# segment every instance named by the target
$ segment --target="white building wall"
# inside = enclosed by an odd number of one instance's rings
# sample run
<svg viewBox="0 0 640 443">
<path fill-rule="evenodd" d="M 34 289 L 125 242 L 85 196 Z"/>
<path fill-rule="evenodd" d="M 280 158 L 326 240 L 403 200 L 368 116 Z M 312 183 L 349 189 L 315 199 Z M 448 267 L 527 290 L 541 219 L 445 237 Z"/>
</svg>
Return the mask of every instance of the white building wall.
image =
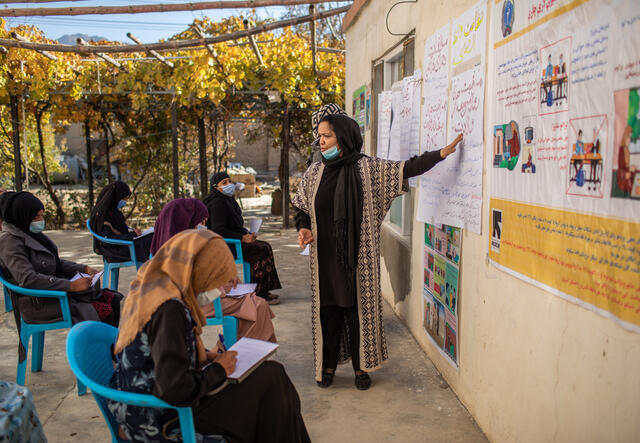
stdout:
<svg viewBox="0 0 640 443">
<path fill-rule="evenodd" d="M 419 343 L 491 440 L 497 442 L 640 442 L 640 335 L 625 330 L 612 321 L 537 288 L 498 270 L 487 262 L 489 185 L 485 167 L 484 178 L 482 236 L 464 230 L 460 273 L 461 285 L 459 304 L 459 370 L 454 369 L 428 340 L 422 325 L 422 305 L 424 224 L 414 220 L 412 234 L 407 240 L 411 246 L 411 273 L 402 277 L 411 279 L 410 295 L 403 301 L 395 302 L 389 272 L 394 266 L 382 259 L 383 295 L 404 320 Z M 346 32 L 346 103 L 350 104 L 353 91 L 362 85 L 371 83 L 371 63 L 403 37 L 388 34 L 384 19 L 395 0 L 369 0 Z M 475 4 L 474 0 L 421 0 L 416 3 L 399 4 L 391 12 L 388 23 L 393 33 L 407 32 L 416 27 L 415 66 L 422 69 L 424 40 L 449 21 Z M 485 156 L 492 153 L 491 141 L 485 130 Z M 365 149 L 370 153 L 371 131 L 365 133 Z M 389 365 L 393 365 L 395 350 L 391 348 Z M 490 113 L 485 107 L 485 124 Z"/>
</svg>

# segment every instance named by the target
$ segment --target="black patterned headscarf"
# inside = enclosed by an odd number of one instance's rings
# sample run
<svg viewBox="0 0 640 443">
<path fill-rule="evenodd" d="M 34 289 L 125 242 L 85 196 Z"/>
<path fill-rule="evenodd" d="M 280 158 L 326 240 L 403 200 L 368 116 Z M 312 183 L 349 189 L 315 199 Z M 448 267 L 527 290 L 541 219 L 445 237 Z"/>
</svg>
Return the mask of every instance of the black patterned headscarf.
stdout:
<svg viewBox="0 0 640 443">
<path fill-rule="evenodd" d="M 330 103 L 322 106 L 321 108 L 316 111 L 312 113 L 312 128 L 314 140 L 311 146 L 318 147 L 319 145 L 318 126 L 320 122 L 325 117 L 329 115 L 340 115 L 349 116 L 341 107 L 334 103 Z"/>
</svg>

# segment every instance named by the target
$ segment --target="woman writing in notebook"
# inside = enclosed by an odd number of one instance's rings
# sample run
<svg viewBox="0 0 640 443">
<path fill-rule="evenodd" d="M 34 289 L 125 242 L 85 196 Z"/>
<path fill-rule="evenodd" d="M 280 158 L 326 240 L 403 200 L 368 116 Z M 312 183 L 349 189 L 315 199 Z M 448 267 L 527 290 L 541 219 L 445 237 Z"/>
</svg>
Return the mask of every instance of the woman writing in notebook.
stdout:
<svg viewBox="0 0 640 443">
<path fill-rule="evenodd" d="M 166 242 L 148 263 L 139 270 L 124 304 L 117 342 L 115 346 L 116 368 L 110 384 L 115 389 L 155 395 L 172 405 L 192 408 L 196 432 L 206 435 L 223 435 L 228 442 L 251 442 L 255 441 L 293 443 L 310 441 L 300 410 L 299 397 L 282 365 L 274 361 L 265 361 L 239 384 L 227 384 L 226 378 L 235 368 L 237 355 L 231 351 L 222 352 L 208 351 L 204 346 L 201 335 L 206 319 L 197 302 L 198 295 L 219 287 L 236 277 L 236 268 L 231 252 L 222 238 L 208 230 L 190 230 L 179 233 Z M 108 408 L 119 423 L 122 436 L 131 441 L 152 441 L 165 442 L 179 440 L 180 430 L 175 410 L 147 409 L 109 401 Z"/>
<path fill-rule="evenodd" d="M 227 282 L 226 284 L 207 293 L 199 294 L 198 301 L 206 317 L 214 317 L 215 311 L 212 300 L 219 296 L 223 314 L 236 317 L 238 322 L 237 333 L 238 337 L 248 337 L 275 342 L 276 338 L 272 320 L 275 316 L 266 301 L 252 292 L 238 297 L 226 296 L 235 285 L 235 282 Z M 185 230 L 198 228 L 205 229 L 208 216 L 207 208 L 200 200 L 193 198 L 180 198 L 166 204 L 156 219 L 151 247 L 151 253 L 155 255 L 160 248 L 173 236 Z"/>
</svg>

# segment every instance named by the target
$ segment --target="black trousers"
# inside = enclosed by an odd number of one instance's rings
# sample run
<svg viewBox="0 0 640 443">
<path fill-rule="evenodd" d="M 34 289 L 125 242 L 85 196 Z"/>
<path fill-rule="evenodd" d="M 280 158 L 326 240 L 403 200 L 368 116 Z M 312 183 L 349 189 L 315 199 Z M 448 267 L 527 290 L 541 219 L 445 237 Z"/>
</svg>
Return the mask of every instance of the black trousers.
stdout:
<svg viewBox="0 0 640 443">
<path fill-rule="evenodd" d="M 311 443 L 301 412 L 301 407 L 298 394 L 282 365 L 274 361 L 266 361 L 241 383 L 229 385 L 216 395 L 202 398 L 199 405 L 193 409 L 195 427 L 198 432 L 207 435 L 223 435 L 226 441 L 232 443 Z"/>
<path fill-rule="evenodd" d="M 343 322 L 346 320 L 349 330 L 349 347 L 354 371 L 360 370 L 359 353 L 359 344 L 360 340 L 359 331 L 359 321 L 357 307 L 344 308 L 337 306 L 325 306 L 320 308 L 320 316 L 323 340 L 323 369 L 336 369 L 339 358 L 339 353 L 340 339 Z"/>
</svg>

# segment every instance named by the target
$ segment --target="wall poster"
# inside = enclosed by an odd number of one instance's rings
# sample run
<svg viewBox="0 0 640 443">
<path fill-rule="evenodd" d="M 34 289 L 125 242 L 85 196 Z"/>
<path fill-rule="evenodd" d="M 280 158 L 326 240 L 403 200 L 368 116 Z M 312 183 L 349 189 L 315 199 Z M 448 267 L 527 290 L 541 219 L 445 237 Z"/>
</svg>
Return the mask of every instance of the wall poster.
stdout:
<svg viewBox="0 0 640 443">
<path fill-rule="evenodd" d="M 426 333 L 429 338 L 453 366 L 458 367 L 458 329 L 459 274 L 461 239 L 461 229 L 446 225 L 437 225 L 425 224 L 424 257 L 423 314 L 423 325 Z"/>
<path fill-rule="evenodd" d="M 489 70 L 493 87 L 487 98 L 493 103 L 490 131 L 492 151 L 487 163 L 490 179 L 490 224 L 489 257 L 497 267 L 567 300 L 610 318 L 629 329 L 640 333 L 640 38 L 640 2 L 629 0 L 578 0 L 532 1 L 530 7 L 519 7 L 520 1 L 494 0 L 491 29 L 495 65 Z"/>
</svg>

